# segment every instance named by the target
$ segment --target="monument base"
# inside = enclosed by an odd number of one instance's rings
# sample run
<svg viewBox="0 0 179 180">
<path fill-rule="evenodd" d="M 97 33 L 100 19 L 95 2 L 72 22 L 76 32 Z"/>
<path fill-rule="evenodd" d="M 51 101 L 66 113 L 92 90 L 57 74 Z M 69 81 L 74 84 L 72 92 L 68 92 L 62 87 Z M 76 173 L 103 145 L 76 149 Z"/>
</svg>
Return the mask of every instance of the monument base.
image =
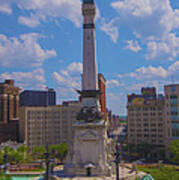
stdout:
<svg viewBox="0 0 179 180">
<path fill-rule="evenodd" d="M 108 148 L 107 141 L 106 126 L 105 121 L 102 121 L 98 122 L 94 122 L 90 123 L 82 122 L 77 122 L 73 125 L 74 127 L 75 133 L 73 146 L 71 146 L 69 152 L 66 165 L 65 166 L 65 174 L 71 176 L 111 176 L 111 169 L 108 163 Z"/>
</svg>

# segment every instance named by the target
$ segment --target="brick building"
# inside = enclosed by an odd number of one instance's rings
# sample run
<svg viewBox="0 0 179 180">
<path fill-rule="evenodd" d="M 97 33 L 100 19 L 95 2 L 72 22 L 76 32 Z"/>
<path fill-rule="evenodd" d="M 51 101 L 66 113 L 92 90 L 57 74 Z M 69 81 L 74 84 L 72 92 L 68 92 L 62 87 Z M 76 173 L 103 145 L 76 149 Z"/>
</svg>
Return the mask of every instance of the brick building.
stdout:
<svg viewBox="0 0 179 180">
<path fill-rule="evenodd" d="M 98 76 L 98 85 L 101 92 L 100 99 L 101 110 L 105 115 L 107 119 L 106 103 L 106 80 L 103 75 L 104 74 L 99 73 Z"/>
<path fill-rule="evenodd" d="M 19 114 L 19 98 L 20 88 L 14 86 L 14 81 L 12 80 L 5 80 L 5 82 L 4 83 L 0 83 L 0 123 L 7 123 L 14 119 L 17 119 Z"/>
<path fill-rule="evenodd" d="M 14 86 L 14 81 L 12 80 L 5 80 L 5 82 L 1 83 L 0 84 L 0 143 L 9 140 L 18 140 L 18 127 L 19 109 L 19 98 L 20 88 Z"/>
</svg>

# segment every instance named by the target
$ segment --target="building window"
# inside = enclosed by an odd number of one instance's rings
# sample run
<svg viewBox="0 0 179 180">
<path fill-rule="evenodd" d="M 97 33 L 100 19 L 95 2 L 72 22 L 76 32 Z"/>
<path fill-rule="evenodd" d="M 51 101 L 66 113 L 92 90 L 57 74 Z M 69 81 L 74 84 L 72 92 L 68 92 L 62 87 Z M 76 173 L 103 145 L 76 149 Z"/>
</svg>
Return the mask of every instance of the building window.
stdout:
<svg viewBox="0 0 179 180">
<path fill-rule="evenodd" d="M 176 91 L 176 87 L 174 86 L 171 87 L 171 92 L 175 92 Z"/>
<path fill-rule="evenodd" d="M 172 95 L 171 94 L 170 99 L 177 99 L 178 98 L 177 95 Z"/>
</svg>

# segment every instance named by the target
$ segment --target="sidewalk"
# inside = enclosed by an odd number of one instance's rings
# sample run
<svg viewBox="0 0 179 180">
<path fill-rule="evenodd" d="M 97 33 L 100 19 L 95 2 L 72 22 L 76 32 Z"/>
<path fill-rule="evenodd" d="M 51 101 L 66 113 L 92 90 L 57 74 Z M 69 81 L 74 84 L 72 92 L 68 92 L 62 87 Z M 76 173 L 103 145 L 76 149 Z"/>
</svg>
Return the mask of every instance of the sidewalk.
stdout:
<svg viewBox="0 0 179 180">
<path fill-rule="evenodd" d="M 125 168 L 120 167 L 119 170 L 119 175 L 120 179 L 125 180 L 135 180 L 136 177 L 142 177 L 146 175 L 146 173 L 140 172 L 139 171 L 137 175 L 136 172 L 134 172 L 130 173 L 131 170 L 129 168 L 123 167 Z M 63 177 L 56 177 L 58 176 L 54 177 L 58 180 L 116 180 L 116 176 L 108 177 L 76 177 L 72 178 L 66 177 L 67 178 Z"/>
</svg>

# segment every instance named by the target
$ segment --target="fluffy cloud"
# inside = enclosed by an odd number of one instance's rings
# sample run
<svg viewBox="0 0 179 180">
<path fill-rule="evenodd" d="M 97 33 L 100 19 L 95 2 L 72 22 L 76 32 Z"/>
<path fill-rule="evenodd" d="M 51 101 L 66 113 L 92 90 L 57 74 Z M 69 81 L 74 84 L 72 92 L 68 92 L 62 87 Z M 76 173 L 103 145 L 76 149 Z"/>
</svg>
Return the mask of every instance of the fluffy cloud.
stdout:
<svg viewBox="0 0 179 180">
<path fill-rule="evenodd" d="M 173 10 L 170 4 L 169 0 L 138 0 L 123 0 L 125 1 L 118 0 L 118 1 L 111 4 L 113 8 L 115 8 L 119 15 L 121 19 L 121 21 L 131 28 L 132 30 L 143 37 L 149 38 L 153 37 L 157 38 L 162 37 L 173 29 L 179 27 L 179 12 L 177 9 Z"/>
<path fill-rule="evenodd" d="M 76 95 L 75 89 L 80 89 L 81 82 L 80 79 L 80 75 L 82 71 L 82 64 L 78 62 L 74 62 L 67 66 L 66 69 L 61 70 L 58 72 L 54 72 L 52 75 L 52 77 L 57 85 L 58 85 L 59 89 L 59 94 L 62 96 L 68 96 L 68 97 Z"/>
<path fill-rule="evenodd" d="M 160 66 L 156 68 L 152 66 L 148 66 L 150 67 L 142 67 L 136 70 L 136 72 L 132 73 L 134 72 L 130 73 L 130 75 L 129 76 L 133 78 L 140 79 L 149 79 L 162 78 L 166 78 L 168 74 L 167 71 L 168 70 L 166 70 L 162 67 Z"/>
<path fill-rule="evenodd" d="M 18 18 L 18 22 L 21 24 L 26 25 L 24 26 L 28 26 L 32 28 L 38 26 L 40 24 L 40 20 L 41 18 L 31 13 L 30 17 L 21 16 Z"/>
<path fill-rule="evenodd" d="M 177 61 L 166 68 L 165 68 L 161 66 L 155 67 L 154 66 L 142 67 L 137 69 L 133 72 L 118 75 L 118 76 L 120 79 L 120 81 L 125 81 L 125 85 L 124 86 L 126 92 L 131 93 L 139 92 L 142 87 L 151 87 L 153 86 L 157 88 L 158 92 L 163 92 L 164 86 L 164 85 L 174 83 L 179 83 L 178 76 L 179 78 L 179 61 Z"/>
<path fill-rule="evenodd" d="M 40 19 L 38 18 L 43 16 L 47 18 L 59 18 L 67 19 L 74 23 L 77 27 L 80 26 L 81 16 L 81 1 L 79 0 L 31 0 L 1 0 L 0 5 L 0 11 L 4 11 L 4 12 L 8 13 L 12 12 L 12 7 L 11 7 L 13 3 L 16 3 L 19 8 L 23 10 L 27 10 L 34 13 L 33 15 L 31 13 L 30 17 L 21 17 L 19 18 L 19 22 L 25 25 L 32 27 L 34 27 L 38 25 L 37 21 Z M 32 16 L 37 16 L 35 19 Z"/>
<path fill-rule="evenodd" d="M 107 87 L 109 88 L 120 87 L 125 85 L 121 83 L 117 80 L 113 79 L 112 80 L 108 80 L 107 83 Z"/>
<path fill-rule="evenodd" d="M 137 52 L 141 50 L 141 48 L 138 43 L 137 41 L 129 40 L 125 42 L 128 44 L 124 47 L 124 49 L 128 49 L 132 51 Z"/>
<path fill-rule="evenodd" d="M 74 62 L 68 66 L 67 69 L 68 71 L 72 72 L 76 72 L 81 73 L 82 71 L 82 65 L 83 67 L 82 63 L 78 62 Z"/>
<path fill-rule="evenodd" d="M 19 66 L 22 67 L 33 67 L 42 65 L 43 61 L 46 59 L 56 56 L 56 53 L 54 49 L 50 50 L 44 50 L 40 45 L 38 42 L 39 39 L 44 38 L 38 34 L 34 33 L 29 33 L 31 34 L 26 34 L 20 35 L 20 37 L 19 38 L 15 37 L 8 37 L 2 34 L 0 34 L 0 66 L 7 67 Z"/>
<path fill-rule="evenodd" d="M 6 13 L 7 14 L 11 14 L 12 12 L 12 10 L 9 4 L 4 3 L 6 2 L 1 2 L 0 5 L 0 12 Z"/>
<path fill-rule="evenodd" d="M 17 86 L 18 86 L 22 89 L 33 89 L 44 89 L 45 87 L 45 85 L 44 70 L 40 68 L 30 72 L 14 72 L 10 73 L 6 72 L 7 73 L 0 74 L 0 80 L 3 81 L 6 79 L 14 79 Z"/>
<path fill-rule="evenodd" d="M 160 41 L 149 41 L 147 44 L 148 54 L 147 52 L 146 59 L 153 59 L 168 60 L 172 60 L 176 58 L 178 56 L 179 52 L 179 39 L 175 34 L 171 33 L 169 35 L 165 37 Z"/>
<path fill-rule="evenodd" d="M 101 22 L 100 29 L 106 33 L 106 34 L 110 36 L 111 40 L 115 43 L 116 43 L 119 35 L 118 32 L 118 27 L 116 25 L 116 19 L 111 20 L 109 23 L 106 23 L 104 17 Z"/>
<path fill-rule="evenodd" d="M 168 81 L 172 78 L 179 77 L 179 61 L 176 61 L 175 63 L 171 65 L 167 68 L 166 69 L 161 66 L 157 67 L 150 66 L 146 67 L 142 67 L 135 70 L 135 72 L 133 72 L 117 76 L 120 78 L 132 78 L 133 80 L 136 79 L 144 81 L 145 79 L 145 83 L 147 81 Z"/>
<path fill-rule="evenodd" d="M 120 24 L 131 30 L 134 35 L 136 35 L 136 38 L 139 38 L 143 44 L 143 45 L 147 47 L 147 52 L 146 59 L 157 59 L 172 60 L 176 58 L 179 53 L 178 50 L 178 37 L 172 32 L 179 28 L 179 9 L 172 9 L 171 5 L 169 0 L 136 0 L 118 0 L 111 3 L 112 7 L 118 12 Z M 133 44 L 129 44 L 128 49 L 131 49 L 134 47 Z M 133 48 L 137 52 L 139 48 L 137 49 Z M 128 43 L 133 43 L 129 41 Z"/>
</svg>

